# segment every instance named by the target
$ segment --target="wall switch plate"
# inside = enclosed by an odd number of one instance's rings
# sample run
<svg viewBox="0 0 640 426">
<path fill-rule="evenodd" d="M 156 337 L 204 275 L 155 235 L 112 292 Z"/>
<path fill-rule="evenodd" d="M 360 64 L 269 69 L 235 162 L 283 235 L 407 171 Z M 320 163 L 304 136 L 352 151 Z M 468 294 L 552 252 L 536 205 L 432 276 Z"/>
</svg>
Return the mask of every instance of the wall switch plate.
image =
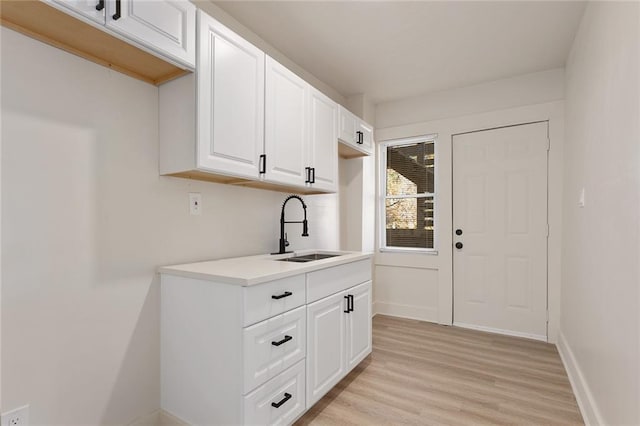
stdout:
<svg viewBox="0 0 640 426">
<path fill-rule="evenodd" d="M 202 209 L 202 198 L 201 193 L 189 193 L 189 204 L 190 214 L 193 215 L 201 215 Z"/>
<path fill-rule="evenodd" d="M 29 422 L 29 407 L 30 406 L 26 405 L 1 414 L 1 426 L 28 426 Z"/>
</svg>

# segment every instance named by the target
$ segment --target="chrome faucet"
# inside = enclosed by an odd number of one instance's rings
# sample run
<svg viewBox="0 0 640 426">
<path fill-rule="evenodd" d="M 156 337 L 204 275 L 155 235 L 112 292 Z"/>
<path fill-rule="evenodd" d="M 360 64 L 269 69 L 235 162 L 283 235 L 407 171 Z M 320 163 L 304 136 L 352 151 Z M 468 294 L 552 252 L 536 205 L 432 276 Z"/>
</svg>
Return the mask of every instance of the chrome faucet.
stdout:
<svg viewBox="0 0 640 426">
<path fill-rule="evenodd" d="M 289 245 L 285 231 L 285 224 L 290 223 L 302 223 L 303 226 L 302 237 L 309 237 L 308 231 L 307 212 L 307 207 L 303 200 L 300 196 L 296 195 L 289 195 L 285 200 L 282 206 L 280 221 L 280 228 L 279 251 L 271 254 L 281 254 L 288 253 L 286 249 Z M 302 205 L 304 212 L 304 219 L 301 221 L 285 221 L 285 207 L 287 202 L 292 199 L 298 199 Z"/>
</svg>

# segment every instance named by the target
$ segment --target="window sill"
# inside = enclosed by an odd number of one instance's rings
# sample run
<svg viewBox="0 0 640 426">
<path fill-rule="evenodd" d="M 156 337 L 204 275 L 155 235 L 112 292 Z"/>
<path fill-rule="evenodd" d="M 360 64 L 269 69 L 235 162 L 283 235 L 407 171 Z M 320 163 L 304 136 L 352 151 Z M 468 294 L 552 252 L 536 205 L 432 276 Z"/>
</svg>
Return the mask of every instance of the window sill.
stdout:
<svg viewBox="0 0 640 426">
<path fill-rule="evenodd" d="M 438 251 L 431 249 L 423 249 L 401 248 L 394 248 L 384 247 L 377 250 L 382 253 L 400 253 L 415 254 L 434 255 L 438 255 Z"/>
</svg>

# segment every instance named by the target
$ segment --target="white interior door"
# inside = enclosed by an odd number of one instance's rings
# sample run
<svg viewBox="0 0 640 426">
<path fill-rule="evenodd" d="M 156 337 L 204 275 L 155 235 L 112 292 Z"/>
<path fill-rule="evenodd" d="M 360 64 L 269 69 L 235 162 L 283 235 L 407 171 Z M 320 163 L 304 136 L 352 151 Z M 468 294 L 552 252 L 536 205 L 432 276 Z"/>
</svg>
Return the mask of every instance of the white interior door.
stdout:
<svg viewBox="0 0 640 426">
<path fill-rule="evenodd" d="M 547 121 L 457 135 L 453 136 L 453 219 L 454 325 L 544 340 L 547 338 L 547 157 L 549 144 Z"/>
</svg>

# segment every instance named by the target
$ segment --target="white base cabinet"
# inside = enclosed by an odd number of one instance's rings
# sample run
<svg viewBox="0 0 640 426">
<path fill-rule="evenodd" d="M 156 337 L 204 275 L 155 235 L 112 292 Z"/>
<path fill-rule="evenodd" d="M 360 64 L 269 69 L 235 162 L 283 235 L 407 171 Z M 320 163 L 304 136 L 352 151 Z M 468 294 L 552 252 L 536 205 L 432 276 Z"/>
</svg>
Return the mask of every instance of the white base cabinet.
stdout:
<svg viewBox="0 0 640 426">
<path fill-rule="evenodd" d="M 307 341 L 307 406 L 312 406 L 370 353 L 372 348 L 371 311 L 371 281 L 362 284 L 307 305 L 308 336 Z"/>
<path fill-rule="evenodd" d="M 371 352 L 371 259 L 364 259 L 250 286 L 187 277 L 165 273 L 161 273 L 161 408 L 191 425 L 253 425 L 292 424 Z"/>
</svg>

